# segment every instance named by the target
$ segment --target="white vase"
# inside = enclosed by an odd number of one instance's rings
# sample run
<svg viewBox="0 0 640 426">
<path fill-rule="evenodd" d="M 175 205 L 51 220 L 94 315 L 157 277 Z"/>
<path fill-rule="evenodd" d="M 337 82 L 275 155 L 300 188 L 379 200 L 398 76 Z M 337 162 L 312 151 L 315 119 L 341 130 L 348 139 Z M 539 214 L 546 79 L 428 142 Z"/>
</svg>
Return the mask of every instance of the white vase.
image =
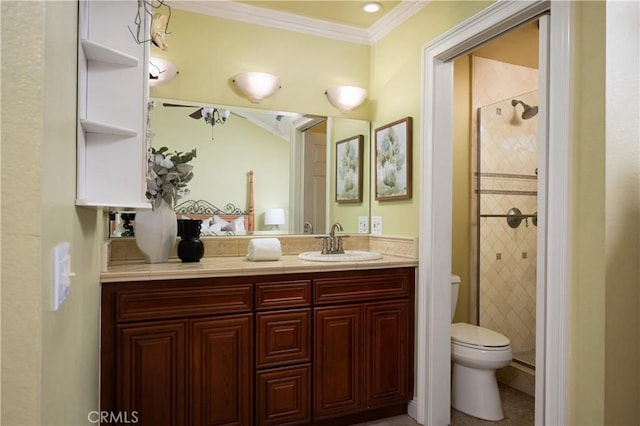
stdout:
<svg viewBox="0 0 640 426">
<path fill-rule="evenodd" d="M 168 261 L 169 254 L 175 243 L 177 238 L 177 220 L 176 215 L 173 209 L 169 204 L 162 200 L 159 206 L 154 209 L 137 210 L 135 218 L 135 237 L 137 246 L 142 253 L 147 263 L 162 263 Z"/>
</svg>

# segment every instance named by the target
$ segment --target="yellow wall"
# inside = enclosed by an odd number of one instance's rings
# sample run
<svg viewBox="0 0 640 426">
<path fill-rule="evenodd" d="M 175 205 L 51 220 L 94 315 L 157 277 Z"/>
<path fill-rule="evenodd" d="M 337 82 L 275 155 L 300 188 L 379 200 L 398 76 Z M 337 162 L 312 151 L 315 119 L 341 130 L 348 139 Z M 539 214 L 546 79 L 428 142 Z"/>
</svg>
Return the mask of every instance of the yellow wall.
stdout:
<svg viewBox="0 0 640 426">
<path fill-rule="evenodd" d="M 2 2 L 2 204 L 2 425 L 86 424 L 86 413 L 97 406 L 98 330 L 98 247 L 103 228 L 97 212 L 74 207 L 75 127 L 73 91 L 75 87 L 75 3 L 61 2 Z M 627 344 L 637 349 L 639 338 L 637 318 L 630 321 L 633 337 L 606 325 L 606 320 L 621 321 L 615 311 L 638 308 L 638 297 L 628 304 L 613 291 L 617 282 L 637 279 L 637 269 L 612 275 L 615 258 L 605 245 L 605 174 L 605 83 L 604 7 L 602 2 L 574 2 L 574 116 L 571 178 L 573 191 L 571 237 L 572 278 L 569 284 L 570 326 L 570 358 L 568 368 L 569 425 L 601 425 L 623 417 L 606 412 L 614 409 L 613 399 L 624 408 L 638 406 L 638 387 L 606 385 L 608 372 L 621 373 L 614 365 L 624 359 L 637 381 L 638 359 L 625 359 L 605 352 L 605 345 L 623 351 Z M 255 27 L 243 34 L 234 30 L 234 37 L 214 37 L 205 32 L 202 44 L 191 49 L 213 53 L 213 59 L 202 60 L 210 70 L 196 77 L 200 81 L 176 94 L 157 91 L 157 96 L 187 99 L 199 94 L 202 101 L 216 100 L 228 104 L 249 105 L 226 83 L 213 83 L 212 76 L 220 75 L 227 79 L 236 72 L 259 67 L 283 76 L 283 90 L 259 107 L 269 109 L 302 110 L 328 115 L 334 114 L 322 92 L 332 84 L 350 83 L 365 86 L 371 72 L 369 104 L 353 113 L 358 118 L 371 118 L 374 128 L 406 116 L 414 116 L 414 194 L 418 194 L 419 157 L 421 46 L 490 4 L 486 2 L 432 2 L 370 49 L 364 46 L 299 35 L 289 38 L 277 30 Z M 72 241 L 72 268 L 77 274 L 72 283 L 71 295 L 58 312 L 49 312 L 50 250 L 61 241 Z M 418 196 L 408 201 L 373 203 L 372 214 L 385 217 L 384 234 L 418 235 Z M 283 43 L 280 54 L 266 53 L 271 32 Z M 250 46 L 257 40 L 265 40 L 253 50 L 235 50 L 239 46 Z M 215 20 L 221 32 L 231 23 Z M 178 23 L 171 44 L 178 44 Z M 637 412 L 625 417 L 638 420 Z"/>
<path fill-rule="evenodd" d="M 471 188 L 471 102 L 471 56 L 464 56 L 454 61 L 454 120 L 453 143 L 453 183 L 452 206 L 452 272 L 461 278 L 454 322 L 474 322 L 475 318 L 470 318 L 471 288 L 476 283 L 471 281 L 471 262 L 476 259 L 471 259 L 471 199 L 474 195 Z"/>
<path fill-rule="evenodd" d="M 197 14 L 173 9 L 170 23 L 169 50 L 163 52 L 154 47 L 150 55 L 168 59 L 178 67 L 179 74 L 170 84 L 152 90 L 152 96 L 206 102 L 216 102 L 222 104 L 332 116 L 344 116 L 328 103 L 324 93 L 327 88 L 339 85 L 354 85 L 369 88 L 369 46 L 346 42 Z M 281 78 L 282 88 L 272 97 L 254 105 L 237 92 L 231 80 L 235 74 L 245 71 L 259 71 L 273 73 Z M 369 106 L 366 102 L 347 116 L 353 118 L 368 119 Z"/>
<path fill-rule="evenodd" d="M 3 425 L 86 424 L 89 411 L 97 409 L 98 389 L 98 357 L 99 251 L 101 220 L 96 210 L 75 208 L 76 72 L 76 34 L 77 6 L 74 2 L 2 2 L 2 190 L 2 417 L 0 421 Z M 70 296 L 56 312 L 51 311 L 52 247 L 64 241 L 71 242 L 71 268 L 77 275 L 72 280 Z"/>
<path fill-rule="evenodd" d="M 407 116 L 413 116 L 413 196 L 410 200 L 388 201 L 375 201 L 375 188 L 372 188 L 372 200 L 371 215 L 383 217 L 383 233 L 388 235 L 409 236 L 417 236 L 419 231 L 419 221 L 420 141 L 421 118 L 420 114 L 421 98 L 421 74 L 422 49 L 425 44 L 486 7 L 491 2 L 438 1 L 430 3 L 372 47 L 371 84 L 372 127 L 376 128 Z"/>
<path fill-rule="evenodd" d="M 601 2 L 575 3 L 575 41 L 574 119 L 572 189 L 574 196 L 572 201 L 573 213 L 571 245 L 574 275 L 570 288 L 571 315 L 570 319 L 571 353 L 569 369 L 570 390 L 569 395 L 570 423 L 574 425 L 604 425 L 604 400 L 605 282 L 604 211 L 604 158 L 605 153 L 604 92 L 604 8 Z"/>
</svg>

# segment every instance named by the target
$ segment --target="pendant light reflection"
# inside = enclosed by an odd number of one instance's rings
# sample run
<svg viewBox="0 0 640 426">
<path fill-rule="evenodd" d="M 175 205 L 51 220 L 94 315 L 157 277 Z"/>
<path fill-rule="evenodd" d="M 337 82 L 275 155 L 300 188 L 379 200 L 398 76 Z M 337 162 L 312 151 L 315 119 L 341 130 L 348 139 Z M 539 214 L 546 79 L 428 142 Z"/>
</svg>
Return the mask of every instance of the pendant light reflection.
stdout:
<svg viewBox="0 0 640 426">
<path fill-rule="evenodd" d="M 212 126 L 216 124 L 224 124 L 230 115 L 230 109 L 220 109 L 212 107 L 203 107 L 201 113 L 203 118 L 206 123 Z"/>
<path fill-rule="evenodd" d="M 366 98 L 367 94 L 365 89 L 355 86 L 338 86 L 327 89 L 325 93 L 330 103 L 342 113 L 348 113 L 362 104 Z"/>
<path fill-rule="evenodd" d="M 253 103 L 257 103 L 275 94 L 281 87 L 280 78 L 272 74 L 260 72 L 244 72 L 235 75 L 233 81 L 241 92 Z"/>
</svg>

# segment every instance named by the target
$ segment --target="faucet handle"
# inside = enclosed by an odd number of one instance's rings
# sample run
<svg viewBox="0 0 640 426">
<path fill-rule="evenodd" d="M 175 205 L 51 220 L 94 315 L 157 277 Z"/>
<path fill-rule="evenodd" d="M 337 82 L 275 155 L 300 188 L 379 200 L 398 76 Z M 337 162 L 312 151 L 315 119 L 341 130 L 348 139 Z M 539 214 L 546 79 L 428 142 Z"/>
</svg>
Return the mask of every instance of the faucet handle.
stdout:
<svg viewBox="0 0 640 426">
<path fill-rule="evenodd" d="M 322 243 L 323 243 L 322 247 L 321 254 L 325 254 L 329 253 L 329 249 L 328 247 L 329 243 L 328 241 L 329 237 L 327 236 L 316 236 L 313 238 L 318 239 L 322 239 Z"/>
<path fill-rule="evenodd" d="M 344 254 L 343 242 L 343 238 L 348 237 L 350 236 L 348 235 L 340 235 L 342 236 L 337 236 L 337 247 L 335 251 L 335 253 L 340 254 Z"/>
</svg>

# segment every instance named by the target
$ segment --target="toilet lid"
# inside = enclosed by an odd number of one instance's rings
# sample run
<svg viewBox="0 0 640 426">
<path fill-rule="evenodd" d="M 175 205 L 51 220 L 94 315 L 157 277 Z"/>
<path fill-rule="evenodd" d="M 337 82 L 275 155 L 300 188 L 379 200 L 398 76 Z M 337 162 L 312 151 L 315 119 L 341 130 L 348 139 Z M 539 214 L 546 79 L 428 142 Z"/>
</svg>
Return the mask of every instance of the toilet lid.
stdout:
<svg viewBox="0 0 640 426">
<path fill-rule="evenodd" d="M 507 337 L 499 333 L 482 327 L 464 323 L 455 323 L 451 325 L 451 334 L 452 342 L 466 346 L 472 347 L 485 348 L 489 350 L 503 349 L 511 345 Z"/>
</svg>

